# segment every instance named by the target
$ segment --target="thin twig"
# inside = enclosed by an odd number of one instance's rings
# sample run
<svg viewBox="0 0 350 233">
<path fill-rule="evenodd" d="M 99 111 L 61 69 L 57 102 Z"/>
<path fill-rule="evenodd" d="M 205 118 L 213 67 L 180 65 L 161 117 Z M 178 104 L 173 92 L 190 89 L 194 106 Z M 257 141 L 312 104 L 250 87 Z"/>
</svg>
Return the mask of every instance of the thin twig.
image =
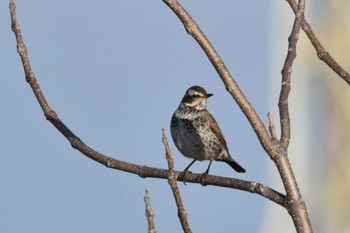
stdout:
<svg viewBox="0 0 350 233">
<path fill-rule="evenodd" d="M 174 170 L 174 156 L 169 147 L 165 133 L 165 129 L 163 127 L 162 132 L 162 140 L 165 147 L 166 153 L 166 157 L 168 164 L 169 173 L 168 182 L 172 190 L 174 196 L 178 211 L 178 216 L 183 229 L 185 233 L 191 233 L 192 231 L 191 230 L 187 219 L 188 217 L 182 202 L 181 195 L 179 189 L 177 185 L 177 175 Z"/>
<path fill-rule="evenodd" d="M 277 141 L 278 139 L 277 137 L 274 123 L 273 116 L 272 112 L 269 111 L 267 115 L 268 116 L 269 124 L 269 130 L 272 140 Z"/>
<path fill-rule="evenodd" d="M 19 23 L 16 18 L 14 1 L 10 0 L 10 8 L 12 23 L 12 29 L 15 35 L 17 42 L 17 49 L 22 61 L 26 79 L 37 99 L 47 120 L 54 125 L 55 128 L 70 142 L 72 147 L 76 149 L 89 158 L 109 168 L 135 174 L 143 178 L 153 178 L 168 179 L 168 169 L 163 169 L 150 167 L 124 162 L 105 155 L 94 150 L 87 145 L 68 128 L 60 119 L 46 101 L 44 96 L 34 74 L 31 69 L 26 47 L 22 39 Z M 206 185 L 237 189 L 260 195 L 282 206 L 285 206 L 285 195 L 282 194 L 268 187 L 258 183 L 232 178 L 209 175 L 206 178 Z M 202 174 L 188 173 L 185 178 L 180 180 L 189 183 L 196 183 L 200 184 L 200 178 Z M 181 172 L 176 171 L 178 176 Z"/>
<path fill-rule="evenodd" d="M 287 149 L 290 139 L 290 123 L 289 112 L 288 99 L 291 87 L 291 76 L 293 63 L 296 57 L 296 49 L 299 36 L 300 29 L 304 19 L 304 8 L 301 8 L 297 14 L 296 14 L 292 30 L 290 35 L 288 39 L 289 43 L 288 47 L 288 51 L 282 71 L 282 82 L 280 95 L 279 102 L 280 115 L 281 125 L 281 141 Z M 302 2 L 304 1 L 299 1 Z"/>
<path fill-rule="evenodd" d="M 350 85 L 350 74 L 339 65 L 327 51 L 320 42 L 314 33 L 311 27 L 305 19 L 303 20 L 302 27 L 303 31 L 305 32 L 312 44 L 316 51 L 318 58 L 323 61 L 336 73 L 346 82 Z M 295 0 L 287 0 L 288 2 L 295 14 L 298 12 L 298 6 Z"/>
<path fill-rule="evenodd" d="M 148 223 L 148 232 L 151 233 L 156 233 L 154 222 L 154 213 L 150 203 L 149 196 L 149 192 L 146 188 L 145 193 L 145 195 L 144 200 L 146 208 L 145 213 Z"/>
</svg>

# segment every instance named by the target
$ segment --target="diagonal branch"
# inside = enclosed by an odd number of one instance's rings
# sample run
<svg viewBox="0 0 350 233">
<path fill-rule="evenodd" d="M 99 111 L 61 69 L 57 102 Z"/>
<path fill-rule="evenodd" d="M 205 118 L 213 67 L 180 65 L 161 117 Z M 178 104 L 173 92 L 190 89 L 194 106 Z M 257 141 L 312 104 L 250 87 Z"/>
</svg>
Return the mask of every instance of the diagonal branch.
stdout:
<svg viewBox="0 0 350 233">
<path fill-rule="evenodd" d="M 270 139 L 269 134 L 266 128 L 262 122 L 260 118 L 251 104 L 247 99 L 240 89 L 237 83 L 233 78 L 219 55 L 196 23 L 185 9 L 181 5 L 178 1 L 174 0 L 163 0 L 182 22 L 188 34 L 190 34 L 197 42 L 200 45 L 222 80 L 227 90 L 235 100 L 244 114 L 247 118 L 256 134 L 261 144 L 266 151 L 270 151 L 269 155 L 274 154 L 273 156 L 277 154 L 276 144 Z"/>
<path fill-rule="evenodd" d="M 76 149 L 89 158 L 109 168 L 135 174 L 143 178 L 153 178 L 168 179 L 169 171 L 165 169 L 156 168 L 124 162 L 105 155 L 94 150 L 87 145 L 78 137 L 62 122 L 53 109 L 48 104 L 31 68 L 26 46 L 23 41 L 19 24 L 16 17 L 15 6 L 14 0 L 10 0 L 10 5 L 9 5 L 11 16 L 12 29 L 15 35 L 17 42 L 17 49 L 22 61 L 26 80 L 29 84 L 38 101 L 47 120 L 54 125 L 55 128 L 70 142 L 72 147 Z M 285 195 L 259 183 L 232 178 L 209 175 L 206 178 L 206 185 L 236 189 L 260 195 L 282 206 L 285 206 Z M 200 178 L 202 174 L 188 173 L 184 179 L 178 179 L 189 183 L 200 183 Z M 181 172 L 176 171 L 177 177 Z"/>
<path fill-rule="evenodd" d="M 320 60 L 324 61 L 329 67 L 350 85 L 350 74 L 340 66 L 326 50 L 322 45 L 314 33 L 311 27 L 305 19 L 302 24 L 302 28 L 308 37 L 315 49 Z M 295 0 L 288 0 L 288 2 L 295 14 L 298 12 L 298 6 Z"/>
<path fill-rule="evenodd" d="M 213 65 L 224 83 L 228 91 L 236 101 L 252 126 L 261 144 L 265 150 L 270 156 L 275 163 L 280 173 L 287 195 L 285 206 L 292 218 L 298 233 L 312 232 L 311 226 L 306 209 L 306 207 L 301 195 L 287 155 L 287 150 L 290 139 L 290 125 L 288 99 L 290 88 L 291 73 L 293 62 L 296 56 L 296 49 L 300 28 L 304 20 L 305 0 L 299 0 L 298 9 L 289 42 L 288 54 L 282 72 L 282 86 L 279 104 L 280 108 L 281 122 L 281 140 L 271 140 L 267 130 L 252 106 L 242 93 L 237 84 L 225 66 L 222 60 L 198 26 L 182 6 L 175 0 L 163 0 L 173 11 L 183 23 L 187 32 L 193 37 L 202 48 Z"/>
</svg>

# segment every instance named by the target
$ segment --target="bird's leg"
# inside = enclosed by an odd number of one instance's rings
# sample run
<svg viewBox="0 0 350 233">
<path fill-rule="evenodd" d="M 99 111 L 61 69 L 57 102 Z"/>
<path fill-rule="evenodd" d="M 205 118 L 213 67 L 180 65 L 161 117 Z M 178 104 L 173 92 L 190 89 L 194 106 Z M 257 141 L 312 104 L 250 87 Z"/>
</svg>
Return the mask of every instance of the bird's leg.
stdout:
<svg viewBox="0 0 350 233">
<path fill-rule="evenodd" d="M 211 168 L 212 159 L 209 163 L 207 170 L 202 174 L 203 176 L 203 174 L 208 175 L 209 174 L 210 166 Z"/>
<path fill-rule="evenodd" d="M 180 178 L 180 180 L 185 178 L 186 174 L 188 173 L 188 169 L 195 163 L 193 162 L 196 162 L 195 158 L 183 171 L 183 173 L 182 171 L 178 177 L 179 180 Z M 186 185 L 185 181 L 183 179 L 183 183 Z"/>
<path fill-rule="evenodd" d="M 209 163 L 209 165 L 206 171 L 201 175 L 200 180 L 201 185 L 205 186 L 206 184 L 205 183 L 205 179 L 208 174 L 209 174 L 210 166 L 211 168 L 212 159 Z"/>
</svg>

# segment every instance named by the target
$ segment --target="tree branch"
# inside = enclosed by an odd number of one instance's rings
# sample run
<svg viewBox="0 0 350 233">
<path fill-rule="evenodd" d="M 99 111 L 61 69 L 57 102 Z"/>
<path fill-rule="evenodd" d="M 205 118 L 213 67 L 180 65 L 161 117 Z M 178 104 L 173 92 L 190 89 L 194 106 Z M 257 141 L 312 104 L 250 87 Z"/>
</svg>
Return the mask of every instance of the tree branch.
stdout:
<svg viewBox="0 0 350 233">
<path fill-rule="evenodd" d="M 145 193 L 145 195 L 144 200 L 146 208 L 145 214 L 148 222 L 148 233 L 156 233 L 154 222 L 154 213 L 150 203 L 149 196 L 149 192 L 146 188 Z"/>
<path fill-rule="evenodd" d="M 305 32 L 312 44 L 316 51 L 318 58 L 323 61 L 349 85 L 350 85 L 350 74 L 341 67 L 326 50 L 319 41 L 308 22 L 304 19 L 302 26 L 303 31 Z M 288 2 L 295 14 L 298 12 L 298 6 L 295 0 L 288 0 Z"/>
<path fill-rule="evenodd" d="M 281 134 L 280 145 L 284 148 L 284 152 L 278 157 L 274 157 L 273 159 L 277 167 L 287 194 L 287 199 L 286 208 L 293 220 L 295 226 L 298 233 L 310 233 L 313 231 L 311 225 L 304 200 L 302 197 L 289 161 L 287 151 L 290 140 L 290 122 L 288 100 L 291 84 L 291 75 L 293 63 L 296 57 L 296 50 L 300 29 L 304 21 L 305 0 L 299 0 L 298 8 L 291 33 L 288 39 L 289 40 L 288 51 L 282 71 L 282 82 L 279 102 L 279 106 L 281 126 Z"/>
<path fill-rule="evenodd" d="M 291 74 L 293 62 L 296 56 L 296 49 L 299 33 L 301 26 L 305 30 L 306 26 L 311 29 L 304 20 L 304 15 L 305 1 L 301 0 L 299 2 L 293 27 L 289 40 L 288 52 L 282 72 L 282 84 L 279 102 L 281 121 L 281 141 L 274 140 L 273 122 L 271 117 L 270 124 L 271 139 L 266 128 L 252 106 L 239 88 L 236 82 L 230 74 L 220 57 L 197 25 L 191 17 L 177 1 L 173 0 L 163 0 L 177 15 L 183 23 L 187 31 L 200 45 L 217 71 L 226 87 L 227 91 L 231 94 L 249 121 L 257 135 L 262 146 L 274 161 L 279 171 L 287 194 L 286 196 L 270 188 L 258 183 L 230 178 L 208 175 L 205 180 L 206 185 L 211 185 L 234 188 L 258 194 L 286 208 L 291 216 L 298 232 L 312 232 L 305 205 L 297 185 L 287 154 L 290 138 L 290 125 L 288 99 L 290 88 Z M 21 58 L 27 82 L 29 83 L 43 111 L 46 118 L 64 135 L 74 148 L 78 150 L 88 157 L 108 167 L 131 173 L 137 174 L 141 177 L 147 177 L 169 179 L 169 183 L 177 188 L 176 183 L 176 178 L 180 173 L 173 170 L 173 165 L 169 161 L 169 170 L 154 168 L 132 164 L 106 156 L 92 149 L 85 144 L 62 122 L 54 111 L 48 104 L 32 71 L 29 60 L 26 47 L 23 41 L 19 25 L 15 13 L 15 5 L 13 0 L 10 0 L 10 8 L 12 23 L 12 29 L 15 35 L 17 42 L 17 49 Z M 200 183 L 201 174 L 195 174 L 191 173 L 179 180 L 191 183 Z M 167 155 L 171 152 L 167 148 L 167 143 L 165 135 L 163 130 L 163 141 L 166 147 Z M 178 205 L 180 219 L 185 218 L 187 222 L 186 214 L 180 214 L 182 207 Z M 295 12 L 295 8 L 292 0 L 288 0 Z M 175 200 L 177 197 L 178 189 L 174 191 Z M 344 80 L 346 80 L 347 74 L 346 73 Z M 344 71 L 339 71 L 342 75 Z"/>
<path fill-rule="evenodd" d="M 216 70 L 224 84 L 227 90 L 236 101 L 240 108 L 247 118 L 256 134 L 261 144 L 266 152 L 272 156 L 277 155 L 278 150 L 277 146 L 270 138 L 267 130 L 260 118 L 253 107 L 242 92 L 239 87 L 237 83 L 233 78 L 219 55 L 196 23 L 185 9 L 181 5 L 178 1 L 174 0 L 163 0 L 182 22 L 188 34 L 192 36 L 202 48 Z"/>
<path fill-rule="evenodd" d="M 282 71 L 282 82 L 280 95 L 279 102 L 280 115 L 281 127 L 281 141 L 286 148 L 288 147 L 290 139 L 290 122 L 289 113 L 288 98 L 290 91 L 291 87 L 290 83 L 293 63 L 296 57 L 296 49 L 299 36 L 300 29 L 304 18 L 304 8 L 300 8 L 297 14 L 296 14 L 293 26 L 292 31 L 288 39 L 289 41 L 288 51 Z M 304 1 L 299 1 L 302 2 Z"/>
<path fill-rule="evenodd" d="M 290 125 L 288 99 L 290 88 L 291 71 L 294 60 L 296 56 L 296 47 L 300 28 L 304 20 L 305 0 L 299 1 L 298 12 L 297 12 L 291 35 L 289 38 L 289 45 L 288 52 L 282 74 L 282 85 L 279 104 L 281 119 L 281 141 L 271 140 L 266 128 L 252 106 L 241 91 L 233 78 L 228 71 L 220 57 L 202 32 L 199 27 L 184 8 L 175 0 L 163 0 L 173 11 L 183 23 L 187 32 L 193 37 L 202 48 L 221 78 L 227 90 L 233 97 L 252 126 L 261 144 L 270 157 L 275 163 L 279 171 L 287 194 L 288 203 L 286 207 L 293 220 L 295 226 L 298 232 L 312 232 L 311 225 L 306 211 L 306 207 L 299 190 L 291 167 L 287 155 L 287 150 L 290 139 Z"/>
<path fill-rule="evenodd" d="M 274 123 L 273 116 L 272 112 L 269 111 L 267 115 L 268 116 L 269 124 L 269 130 L 271 137 L 271 139 L 275 141 L 278 140 L 276 133 L 275 127 Z"/>
<path fill-rule="evenodd" d="M 193 232 L 191 230 L 187 219 L 188 217 L 182 202 L 181 195 L 179 189 L 177 185 L 177 175 L 175 171 L 174 170 L 174 156 L 170 149 L 165 133 L 165 129 L 163 127 L 162 132 L 162 139 L 166 152 L 166 157 L 168 164 L 169 175 L 168 178 L 168 182 L 172 190 L 177 207 L 178 211 L 178 216 L 180 220 L 181 225 L 185 233 L 189 233 Z"/>
<path fill-rule="evenodd" d="M 153 178 L 168 179 L 169 173 L 167 169 L 163 169 L 150 167 L 124 162 L 102 154 L 94 150 L 87 145 L 78 137 L 62 122 L 53 109 L 51 109 L 44 96 L 33 72 L 31 68 L 26 46 L 23 42 L 19 24 L 16 18 L 15 5 L 14 0 L 10 0 L 10 5 L 9 5 L 11 16 L 12 29 L 15 35 L 17 42 L 17 49 L 22 61 L 26 80 L 29 84 L 39 103 L 46 118 L 70 143 L 73 148 L 76 149 L 89 158 L 109 168 L 135 174 L 143 178 Z M 259 183 L 232 178 L 209 175 L 206 178 L 206 185 L 237 189 L 260 195 L 282 206 L 285 206 L 285 198 L 286 196 L 270 188 Z M 178 180 L 190 183 L 196 183 L 200 184 L 200 178 L 202 174 L 188 173 L 185 178 Z M 176 171 L 177 177 L 181 172 Z"/>
</svg>

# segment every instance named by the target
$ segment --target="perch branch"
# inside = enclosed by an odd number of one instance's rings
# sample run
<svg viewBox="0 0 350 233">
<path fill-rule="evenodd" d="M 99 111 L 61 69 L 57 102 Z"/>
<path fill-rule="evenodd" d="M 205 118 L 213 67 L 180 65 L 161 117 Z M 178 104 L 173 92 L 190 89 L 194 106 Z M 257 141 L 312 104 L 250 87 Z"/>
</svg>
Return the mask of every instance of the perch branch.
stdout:
<svg viewBox="0 0 350 233">
<path fill-rule="evenodd" d="M 19 24 L 16 17 L 15 6 L 14 0 L 10 0 L 11 25 L 17 41 L 17 50 L 21 58 L 26 80 L 30 86 L 38 101 L 46 118 L 70 143 L 73 148 L 76 149 L 89 158 L 109 168 L 135 174 L 143 178 L 153 178 L 168 179 L 168 169 L 163 169 L 150 167 L 124 162 L 102 154 L 94 150 L 87 145 L 78 137 L 62 122 L 53 109 L 51 109 L 44 96 L 33 72 L 31 68 L 26 46 L 23 42 Z M 206 178 L 206 185 L 230 188 L 237 189 L 260 195 L 282 206 L 285 206 L 285 195 L 259 183 L 232 178 L 209 175 Z M 188 173 L 184 179 L 179 179 L 180 181 L 184 181 L 187 183 L 200 183 L 201 174 L 192 173 Z M 177 177 L 181 172 L 176 171 Z"/>
</svg>

